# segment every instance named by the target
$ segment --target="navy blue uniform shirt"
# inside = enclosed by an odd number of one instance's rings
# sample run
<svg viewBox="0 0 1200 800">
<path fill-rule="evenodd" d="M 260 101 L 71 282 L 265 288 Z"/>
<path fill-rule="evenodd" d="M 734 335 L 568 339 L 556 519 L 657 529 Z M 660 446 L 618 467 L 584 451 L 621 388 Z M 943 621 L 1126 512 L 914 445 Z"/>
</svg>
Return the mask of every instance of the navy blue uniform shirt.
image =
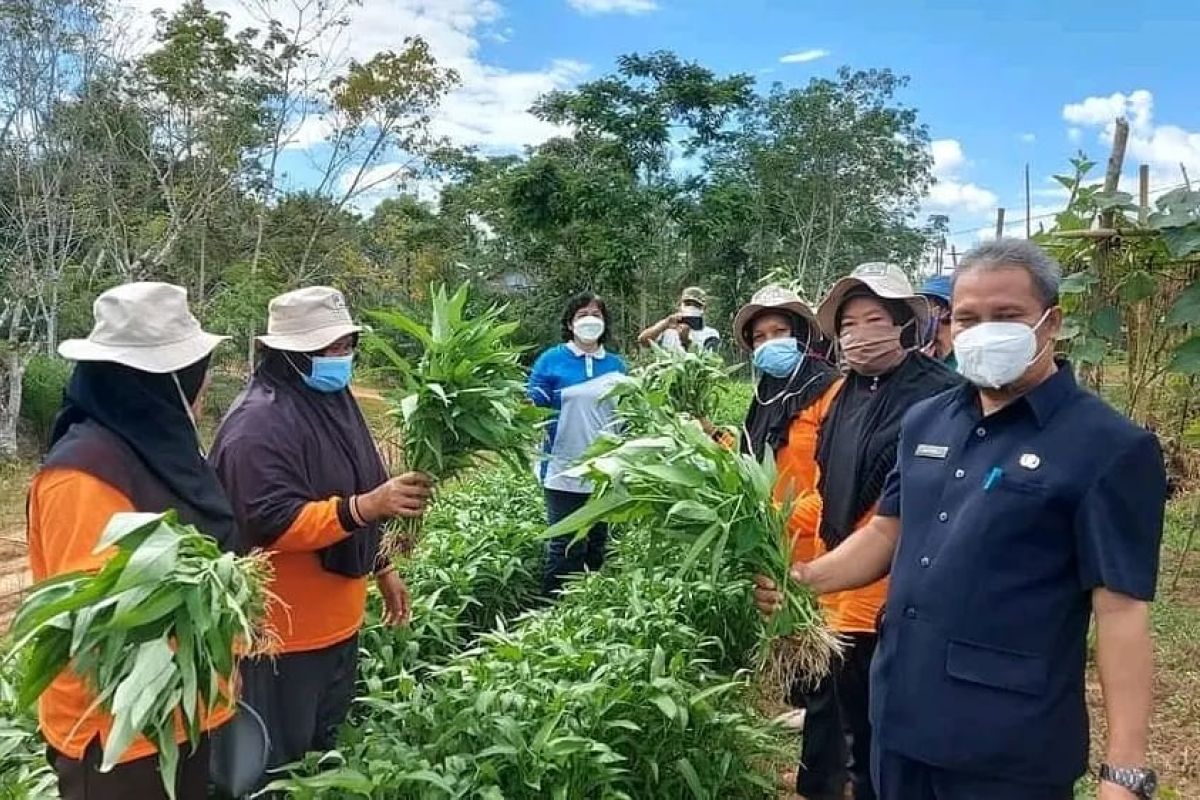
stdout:
<svg viewBox="0 0 1200 800">
<path fill-rule="evenodd" d="M 901 532 L 891 574 L 887 611 L 872 672 L 871 717 L 879 747 L 938 767 L 1030 783 L 1067 785 L 1087 770 L 1088 726 L 1084 689 L 1086 639 L 1093 590 L 1099 587 L 1146 601 L 1154 596 L 1166 493 L 1165 464 L 1156 438 L 1077 385 L 1067 363 L 1057 373 L 1023 398 L 985 419 L 974 386 L 955 389 L 915 405 L 902 424 L 898 462 L 883 492 L 878 514 L 900 518 Z"/>
</svg>

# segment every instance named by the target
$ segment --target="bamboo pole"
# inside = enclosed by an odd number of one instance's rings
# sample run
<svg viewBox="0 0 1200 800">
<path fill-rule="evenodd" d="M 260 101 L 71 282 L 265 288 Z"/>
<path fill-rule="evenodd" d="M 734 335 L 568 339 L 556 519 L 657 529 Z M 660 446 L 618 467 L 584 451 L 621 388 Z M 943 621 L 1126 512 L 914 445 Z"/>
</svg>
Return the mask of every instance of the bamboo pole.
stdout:
<svg viewBox="0 0 1200 800">
<path fill-rule="evenodd" d="M 1001 239 L 1004 235 L 1004 223 L 1006 210 L 1003 208 L 997 208 L 996 227 L 996 239 Z"/>
<path fill-rule="evenodd" d="M 1145 164 L 1141 164 L 1139 168 L 1139 225 L 1146 226 L 1149 213 L 1149 165 Z"/>
</svg>

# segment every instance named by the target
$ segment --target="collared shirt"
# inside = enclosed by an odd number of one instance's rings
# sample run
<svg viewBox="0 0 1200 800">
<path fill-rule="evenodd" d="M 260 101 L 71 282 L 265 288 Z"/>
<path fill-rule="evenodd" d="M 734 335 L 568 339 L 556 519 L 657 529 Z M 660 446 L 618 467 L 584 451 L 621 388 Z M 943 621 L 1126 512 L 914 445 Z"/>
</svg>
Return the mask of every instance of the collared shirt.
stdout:
<svg viewBox="0 0 1200 800">
<path fill-rule="evenodd" d="M 984 418 L 974 386 L 952 390 L 915 406 L 903 422 L 898 465 L 885 488 L 878 513 L 901 518 L 901 533 L 892 569 L 886 616 L 872 672 L 872 719 L 880 746 L 934 766 L 1032 783 L 1069 784 L 1087 769 L 1088 735 L 1084 675 L 1092 590 L 1100 587 L 1144 601 L 1154 597 L 1166 494 L 1165 464 L 1156 438 L 1077 385 L 1069 365 L 1062 363 L 1057 373 L 1022 399 Z"/>
<path fill-rule="evenodd" d="M 546 456 L 539 466 L 539 477 L 546 489 L 588 494 L 591 488 L 588 482 L 563 474 L 574 465 L 600 433 L 612 425 L 615 418 L 615 403 L 609 396 L 613 387 L 626 372 L 625 363 L 616 355 L 605 351 L 602 347 L 591 353 L 583 351 L 573 341 L 553 347 L 542 353 L 534 364 L 528 383 L 528 396 L 537 405 L 553 409 L 555 416 L 548 430 L 544 448 Z"/>
<path fill-rule="evenodd" d="M 720 333 L 714 328 L 707 325 L 698 330 L 691 331 L 689 335 L 690 346 L 703 351 L 715 351 L 720 344 Z M 658 341 L 659 346 L 666 349 L 680 351 L 684 350 L 679 332 L 670 328 L 660 334 Z"/>
</svg>

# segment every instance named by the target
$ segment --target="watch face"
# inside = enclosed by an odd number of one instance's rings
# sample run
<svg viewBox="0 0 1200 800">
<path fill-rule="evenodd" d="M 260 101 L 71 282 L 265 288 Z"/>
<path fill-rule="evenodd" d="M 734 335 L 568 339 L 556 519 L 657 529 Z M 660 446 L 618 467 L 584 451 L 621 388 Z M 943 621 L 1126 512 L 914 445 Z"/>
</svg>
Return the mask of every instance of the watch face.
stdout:
<svg viewBox="0 0 1200 800">
<path fill-rule="evenodd" d="M 1151 797 L 1156 793 L 1158 786 L 1156 773 L 1149 771 L 1144 776 L 1142 782 L 1142 793 L 1144 797 Z"/>
</svg>

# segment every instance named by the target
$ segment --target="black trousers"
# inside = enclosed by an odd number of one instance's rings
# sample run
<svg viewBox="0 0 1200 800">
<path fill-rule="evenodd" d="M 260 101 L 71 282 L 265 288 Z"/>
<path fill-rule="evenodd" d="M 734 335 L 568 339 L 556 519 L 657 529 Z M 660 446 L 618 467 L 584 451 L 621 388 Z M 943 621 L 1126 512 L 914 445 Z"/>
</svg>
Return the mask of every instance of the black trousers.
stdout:
<svg viewBox="0 0 1200 800">
<path fill-rule="evenodd" d="M 806 712 L 797 780 L 797 792 L 810 800 L 843 800 L 847 780 L 852 784 L 854 800 L 876 800 L 871 778 L 871 731 L 869 719 L 869 671 L 877 640 L 876 633 L 842 634 L 848 643 L 843 656 L 814 690 L 805 693 L 801 699 Z"/>
<path fill-rule="evenodd" d="M 984 777 L 934 767 L 889 751 L 877 750 L 874 754 L 874 771 L 880 800 L 1073 800 L 1073 786 L 1031 784 Z"/>
<path fill-rule="evenodd" d="M 89 744 L 81 760 L 72 759 L 51 747 L 47 751 L 47 758 L 57 776 L 59 793 L 63 800 L 165 800 L 167 795 L 162 783 L 157 754 L 117 765 L 107 773 L 99 772 L 103 752 L 98 739 Z M 194 751 L 186 744 L 180 746 L 180 757 L 176 779 L 176 800 L 206 800 L 210 755 L 208 738 L 205 734 Z"/>
<path fill-rule="evenodd" d="M 550 598 L 557 597 L 566 578 L 585 570 L 596 571 L 602 566 L 605 558 L 608 536 L 608 524 L 601 523 L 593 527 L 584 538 L 576 541 L 573 535 L 559 536 L 549 540 L 547 545 L 542 587 L 543 595 Z M 584 506 L 590 497 L 590 494 L 544 489 L 548 522 L 552 526 Z"/>
<path fill-rule="evenodd" d="M 276 657 L 243 661 L 241 672 L 243 701 L 260 714 L 271 738 L 267 764 L 269 771 L 299 760 L 310 751 L 323 752 L 334 748 L 337 729 L 346 719 L 354 696 L 357 669 L 358 637 L 357 633 L 350 639 L 316 651 L 284 654 Z M 267 775 L 268 781 L 280 776 Z"/>
</svg>

